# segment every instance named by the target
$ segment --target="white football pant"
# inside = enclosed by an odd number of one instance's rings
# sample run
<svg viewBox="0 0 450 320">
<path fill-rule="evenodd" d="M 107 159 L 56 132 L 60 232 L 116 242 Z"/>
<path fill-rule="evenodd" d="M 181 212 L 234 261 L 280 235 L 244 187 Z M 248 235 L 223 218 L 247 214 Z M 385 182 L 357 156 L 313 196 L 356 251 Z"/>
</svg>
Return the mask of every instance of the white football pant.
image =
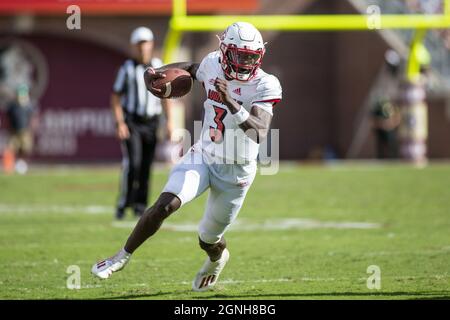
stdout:
<svg viewBox="0 0 450 320">
<path fill-rule="evenodd" d="M 256 161 L 248 164 L 236 164 L 214 163 L 212 158 L 198 147 L 194 145 L 172 170 L 167 183 L 162 191 L 176 195 L 181 201 L 182 206 L 199 196 L 209 188 L 210 190 L 204 214 L 199 226 L 199 236 L 202 241 L 209 244 L 213 244 L 219 242 L 224 233 L 237 216 L 245 198 L 247 192 L 255 177 L 257 168 Z"/>
</svg>

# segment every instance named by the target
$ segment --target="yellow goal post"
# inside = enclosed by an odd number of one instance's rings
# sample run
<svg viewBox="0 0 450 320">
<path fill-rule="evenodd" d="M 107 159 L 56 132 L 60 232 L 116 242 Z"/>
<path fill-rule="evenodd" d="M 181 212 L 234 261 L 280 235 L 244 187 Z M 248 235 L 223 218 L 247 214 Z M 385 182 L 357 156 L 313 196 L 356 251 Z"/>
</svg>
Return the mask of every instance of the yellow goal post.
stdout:
<svg viewBox="0 0 450 320">
<path fill-rule="evenodd" d="M 423 50 L 423 43 L 427 29 L 439 29 L 450 28 L 450 0 L 444 0 L 444 8 L 441 14 L 349 14 L 291 15 L 187 15 L 187 7 L 186 0 L 172 0 L 172 14 L 169 24 L 169 29 L 164 41 L 163 52 L 163 59 L 165 63 L 173 62 L 184 32 L 201 32 L 222 31 L 233 22 L 244 21 L 251 23 L 260 30 L 281 31 L 339 31 L 362 30 L 401 29 L 410 29 L 417 30 L 410 46 L 410 55 L 408 61 L 407 74 L 409 79 L 414 80 L 419 73 L 421 63 L 420 61 Z"/>
</svg>

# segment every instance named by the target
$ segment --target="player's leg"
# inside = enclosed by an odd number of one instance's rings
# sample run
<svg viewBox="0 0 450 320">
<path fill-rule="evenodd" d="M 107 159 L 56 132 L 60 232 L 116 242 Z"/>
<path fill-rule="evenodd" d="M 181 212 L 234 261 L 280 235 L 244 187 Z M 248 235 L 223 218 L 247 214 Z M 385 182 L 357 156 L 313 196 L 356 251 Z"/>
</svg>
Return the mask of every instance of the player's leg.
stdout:
<svg viewBox="0 0 450 320">
<path fill-rule="evenodd" d="M 200 161 L 199 154 L 192 153 L 185 156 L 179 164 L 174 167 L 170 174 L 169 180 L 164 188 L 162 193 L 154 205 L 146 210 L 130 236 L 124 248 L 129 253 L 133 253 L 142 243 L 156 232 L 160 227 L 163 221 L 171 214 L 184 204 L 192 200 L 197 197 L 205 191 L 209 185 L 209 173 L 207 165 Z"/>
<path fill-rule="evenodd" d="M 245 195 L 238 191 L 231 192 L 228 190 L 225 192 L 212 186 L 209 195 L 204 216 L 201 221 L 199 227 L 199 240 L 200 248 L 205 251 L 208 256 L 200 270 L 196 275 L 192 284 L 193 291 L 205 291 L 211 289 L 216 283 L 221 272 L 228 261 L 229 257 L 229 252 L 226 245 L 224 234 L 228 227 L 236 217 L 242 205 Z"/>
<path fill-rule="evenodd" d="M 164 220 L 181 206 L 181 202 L 177 196 L 171 193 L 163 192 L 153 206 L 152 206 L 145 211 L 139 220 L 129 237 L 124 247 L 115 255 L 111 257 L 94 264 L 91 271 L 94 275 L 102 279 L 108 278 L 115 272 L 122 270 L 129 261 L 133 252 L 144 242 L 150 237 L 158 231 Z"/>
<path fill-rule="evenodd" d="M 20 121 L 21 123 L 19 132 L 18 130 L 19 147 L 17 153 L 16 167 L 16 171 L 20 174 L 25 174 L 28 170 L 28 158 L 32 151 L 33 142 L 32 139 L 31 118 L 32 112 L 31 107 L 25 106 L 20 108 Z"/>
<path fill-rule="evenodd" d="M 185 156 L 181 162 L 175 166 L 171 173 L 168 181 L 162 193 L 154 205 L 146 210 L 138 222 L 128 239 L 124 247 L 115 256 L 101 261 L 92 267 L 92 273 L 97 276 L 103 279 L 109 278 L 113 272 L 121 270 L 128 262 L 133 252 L 159 229 L 165 219 L 182 205 L 190 201 L 205 191 L 209 185 L 209 176 L 208 167 L 202 163 L 188 161 L 189 156 Z"/>
<path fill-rule="evenodd" d="M 223 235 L 222 237 L 218 242 L 210 244 L 211 243 L 204 242 L 199 236 L 199 244 L 200 248 L 204 250 L 207 254 L 208 255 L 211 262 L 214 262 L 220 259 L 222 255 L 222 253 L 226 248 L 226 241 Z"/>
<path fill-rule="evenodd" d="M 194 291 L 205 291 L 212 288 L 217 282 L 219 276 L 226 264 L 230 255 L 226 245 L 224 234 L 231 224 L 236 218 L 243 204 L 245 197 L 254 178 L 256 167 L 251 167 L 249 173 L 243 171 L 239 172 L 240 176 L 237 182 L 224 181 L 212 176 L 211 188 L 207 203 L 206 210 L 199 227 L 199 243 L 201 248 L 206 252 L 208 256 L 202 267 L 196 276 L 193 282 L 192 287 Z M 236 170 L 230 170 L 233 175 Z M 226 171 L 221 173 L 226 175 Z"/>
<path fill-rule="evenodd" d="M 134 204 L 134 210 L 136 216 L 141 216 L 146 208 L 151 186 L 151 172 L 157 141 L 157 121 L 154 121 L 154 123 L 146 124 L 146 127 L 143 133 L 142 142 L 142 157 L 140 165 L 140 174 L 138 178 L 139 182 L 139 187 L 136 193 Z"/>
<path fill-rule="evenodd" d="M 153 206 L 149 208 L 144 212 L 128 239 L 124 247 L 125 251 L 131 254 L 144 242 L 155 233 L 159 230 L 164 220 L 181 206 L 181 201 L 176 195 L 167 192 L 163 192 Z"/>
<path fill-rule="evenodd" d="M 136 191 L 136 184 L 135 182 L 139 176 L 140 162 L 142 151 L 139 134 L 132 123 L 128 123 L 130 134 L 129 138 L 122 142 L 121 145 L 123 155 L 122 166 L 122 174 L 119 199 L 117 204 L 116 217 L 118 220 L 123 218 L 125 209 L 133 204 Z"/>
</svg>

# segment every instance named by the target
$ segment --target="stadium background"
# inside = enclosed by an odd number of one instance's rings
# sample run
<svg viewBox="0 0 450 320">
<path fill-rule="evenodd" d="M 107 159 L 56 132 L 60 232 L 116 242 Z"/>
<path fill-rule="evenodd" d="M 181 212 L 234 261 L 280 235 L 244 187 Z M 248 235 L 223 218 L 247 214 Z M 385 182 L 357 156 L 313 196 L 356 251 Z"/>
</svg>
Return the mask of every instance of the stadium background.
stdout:
<svg viewBox="0 0 450 320">
<path fill-rule="evenodd" d="M 166 33 L 171 10 L 170 1 L 100 1 L 73 1 L 81 7 L 81 30 L 67 30 L 66 25 L 68 2 L 43 0 L 21 1 L 6 0 L 0 4 L 0 38 L 3 44 L 16 39 L 34 47 L 32 58 L 40 75 L 37 86 L 43 91 L 39 101 L 39 121 L 35 139 L 34 160 L 40 162 L 115 162 L 120 160 L 120 148 L 114 136 L 114 127 L 109 107 L 110 92 L 116 70 L 127 54 L 129 34 L 136 26 L 145 25 L 151 27 L 156 36 L 156 54 L 161 56 L 161 47 Z M 393 31 L 374 32 L 368 31 L 347 32 L 262 32 L 269 44 L 262 68 L 279 76 L 284 90 L 284 98 L 274 119 L 273 128 L 283 128 L 280 137 L 280 156 L 282 160 L 317 158 L 371 158 L 375 156 L 374 137 L 370 130 L 366 130 L 361 147 L 350 155 L 349 150 L 361 121 L 360 111 L 377 84 L 377 78 L 384 63 L 384 53 L 391 46 L 406 58 L 407 41 Z M 358 13 L 353 1 L 329 1 L 325 0 L 291 1 L 244 0 L 236 1 L 193 0 L 188 2 L 189 13 L 289 14 Z M 450 145 L 445 137 L 450 136 L 449 93 L 445 90 L 435 90 L 428 96 L 429 116 L 428 157 L 433 158 L 450 158 Z M 180 59 L 198 61 L 207 53 L 218 48 L 214 33 L 192 33 L 185 34 L 182 44 Z M 182 100 L 186 108 L 184 123 L 189 130 L 193 130 L 192 120 L 201 119 L 203 95 L 197 85 L 191 96 Z M 4 114 L 1 110 L 0 149 L 6 141 L 7 123 Z"/>
</svg>

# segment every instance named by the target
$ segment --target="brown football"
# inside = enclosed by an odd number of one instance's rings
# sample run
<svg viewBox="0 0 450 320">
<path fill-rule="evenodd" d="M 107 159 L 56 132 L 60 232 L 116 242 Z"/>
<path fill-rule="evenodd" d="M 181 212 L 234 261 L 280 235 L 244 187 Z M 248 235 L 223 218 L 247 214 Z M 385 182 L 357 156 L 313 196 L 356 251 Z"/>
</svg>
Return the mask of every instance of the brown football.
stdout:
<svg viewBox="0 0 450 320">
<path fill-rule="evenodd" d="M 172 68 L 166 70 L 162 72 L 166 75 L 166 77 L 157 79 L 151 83 L 150 90 L 151 93 L 159 98 L 178 98 L 183 96 L 187 94 L 191 90 L 193 83 L 193 79 L 190 74 L 190 73 L 182 69 L 176 68 Z M 153 88 L 151 87 L 162 90 L 160 92 L 151 89 Z"/>
</svg>

